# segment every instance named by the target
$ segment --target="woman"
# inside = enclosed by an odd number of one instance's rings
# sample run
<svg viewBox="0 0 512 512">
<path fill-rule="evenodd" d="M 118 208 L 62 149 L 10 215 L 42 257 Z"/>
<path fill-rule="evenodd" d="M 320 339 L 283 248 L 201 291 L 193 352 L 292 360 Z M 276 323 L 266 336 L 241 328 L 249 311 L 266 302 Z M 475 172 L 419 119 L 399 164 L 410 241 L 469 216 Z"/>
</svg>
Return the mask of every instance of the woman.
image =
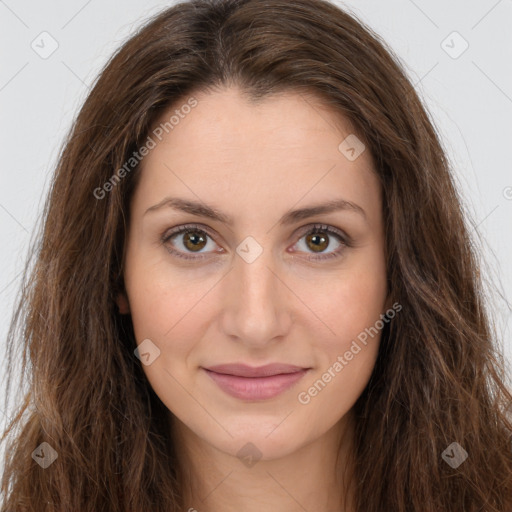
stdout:
<svg viewBox="0 0 512 512">
<path fill-rule="evenodd" d="M 485 305 L 477 262 L 445 155 L 424 107 L 390 50 L 358 20 L 323 0 L 192 0 L 164 10 L 128 41 L 107 64 L 80 112 L 60 158 L 44 214 L 44 231 L 9 334 L 10 352 L 20 338 L 31 367 L 30 390 L 7 432 L 21 429 L 8 446 L 2 485 L 5 511 L 80 510 L 138 511 L 301 510 L 366 511 L 512 511 L 511 422 L 504 411 L 511 399 Z"/>
</svg>

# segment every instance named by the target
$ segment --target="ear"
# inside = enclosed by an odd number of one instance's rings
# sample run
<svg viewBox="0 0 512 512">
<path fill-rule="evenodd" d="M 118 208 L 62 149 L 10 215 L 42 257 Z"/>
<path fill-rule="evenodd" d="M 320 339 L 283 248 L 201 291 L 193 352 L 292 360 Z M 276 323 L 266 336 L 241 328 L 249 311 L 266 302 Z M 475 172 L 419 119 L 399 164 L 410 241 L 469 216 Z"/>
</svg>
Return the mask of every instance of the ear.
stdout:
<svg viewBox="0 0 512 512">
<path fill-rule="evenodd" d="M 130 312 L 130 308 L 127 296 L 123 292 L 119 292 L 117 295 L 116 302 L 118 306 L 120 315 L 121 314 L 129 314 Z"/>
</svg>

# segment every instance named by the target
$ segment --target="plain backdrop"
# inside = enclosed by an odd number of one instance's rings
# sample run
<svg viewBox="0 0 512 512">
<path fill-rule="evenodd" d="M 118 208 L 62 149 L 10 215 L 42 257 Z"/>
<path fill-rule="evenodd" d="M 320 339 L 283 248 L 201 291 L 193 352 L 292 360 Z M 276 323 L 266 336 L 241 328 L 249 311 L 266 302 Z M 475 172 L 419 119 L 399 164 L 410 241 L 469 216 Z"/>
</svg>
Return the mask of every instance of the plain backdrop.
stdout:
<svg viewBox="0 0 512 512">
<path fill-rule="evenodd" d="M 484 273 L 502 296 L 492 304 L 507 359 L 512 362 L 510 299 L 512 295 L 512 179 L 510 149 L 512 142 L 512 0 L 351 0 L 336 3 L 354 13 L 385 39 L 401 60 L 436 124 L 452 164 L 468 212 L 482 241 Z M 0 129 L 1 153 L 0 176 L 0 300 L 0 348 L 4 354 L 5 339 L 31 235 L 36 224 L 63 139 L 101 66 L 146 18 L 173 3 L 143 0 L 45 0 L 0 0 L 0 37 L 2 52 L 0 72 Z M 0 410 L 0 422 L 4 422 L 9 411 Z"/>
</svg>

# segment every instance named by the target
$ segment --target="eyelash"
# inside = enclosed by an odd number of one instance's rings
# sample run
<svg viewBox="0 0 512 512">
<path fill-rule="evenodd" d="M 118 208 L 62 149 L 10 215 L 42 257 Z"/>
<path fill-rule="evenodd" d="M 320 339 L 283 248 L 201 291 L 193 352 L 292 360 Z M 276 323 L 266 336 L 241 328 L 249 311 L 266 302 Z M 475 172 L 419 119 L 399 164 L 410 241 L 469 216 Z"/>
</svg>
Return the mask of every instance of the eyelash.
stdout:
<svg viewBox="0 0 512 512">
<path fill-rule="evenodd" d="M 310 229 L 302 233 L 299 240 L 305 236 L 310 234 L 325 233 L 329 235 L 333 235 L 338 238 L 342 246 L 333 252 L 323 255 L 308 257 L 306 259 L 318 261 L 333 258 L 340 257 L 345 248 L 352 246 L 351 239 L 342 232 L 330 226 L 322 224 L 314 224 Z M 173 237 L 180 234 L 193 233 L 199 233 L 204 234 L 213 239 L 213 235 L 206 228 L 193 224 L 181 226 L 170 232 L 165 232 L 161 238 L 161 243 L 164 245 Z M 186 260 L 201 260 L 209 256 L 205 255 L 189 256 L 166 245 L 166 249 L 173 255 Z"/>
</svg>

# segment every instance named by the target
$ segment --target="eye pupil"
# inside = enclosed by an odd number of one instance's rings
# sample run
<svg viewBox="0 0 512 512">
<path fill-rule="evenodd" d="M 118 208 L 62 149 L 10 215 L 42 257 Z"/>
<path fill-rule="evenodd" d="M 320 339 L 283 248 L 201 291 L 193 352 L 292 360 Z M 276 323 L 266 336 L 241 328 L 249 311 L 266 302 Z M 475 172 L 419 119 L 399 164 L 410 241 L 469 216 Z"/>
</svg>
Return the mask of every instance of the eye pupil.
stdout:
<svg viewBox="0 0 512 512">
<path fill-rule="evenodd" d="M 197 231 L 191 231 L 184 234 L 184 245 L 189 249 L 194 250 L 198 249 L 199 250 L 203 248 L 206 243 L 205 237 L 197 234 Z M 190 242 L 193 245 L 189 245 Z"/>
<path fill-rule="evenodd" d="M 329 243 L 327 237 L 323 235 L 319 235 L 318 233 L 311 233 L 306 237 L 307 241 L 307 243 L 312 242 L 313 242 L 313 246 L 310 248 L 316 252 L 320 252 L 328 247 Z"/>
<path fill-rule="evenodd" d="M 203 249 L 207 245 L 208 239 L 213 237 L 208 232 L 195 226 L 189 225 L 175 230 L 168 235 L 163 234 L 161 240 L 171 254 L 184 258 L 199 260 Z M 301 237 L 309 250 L 318 254 L 314 259 L 318 260 L 327 258 L 338 257 L 342 251 L 343 247 L 350 246 L 338 231 L 322 225 L 316 225 L 308 232 Z M 339 240 L 340 248 L 336 251 L 323 255 L 319 254 L 323 252 L 330 246 L 330 237 L 333 236 Z M 172 248 L 175 244 L 171 241 L 179 236 L 181 238 L 182 250 Z M 192 256 L 192 253 L 197 253 L 197 256 Z M 209 257 L 206 253 L 204 257 Z"/>
</svg>

